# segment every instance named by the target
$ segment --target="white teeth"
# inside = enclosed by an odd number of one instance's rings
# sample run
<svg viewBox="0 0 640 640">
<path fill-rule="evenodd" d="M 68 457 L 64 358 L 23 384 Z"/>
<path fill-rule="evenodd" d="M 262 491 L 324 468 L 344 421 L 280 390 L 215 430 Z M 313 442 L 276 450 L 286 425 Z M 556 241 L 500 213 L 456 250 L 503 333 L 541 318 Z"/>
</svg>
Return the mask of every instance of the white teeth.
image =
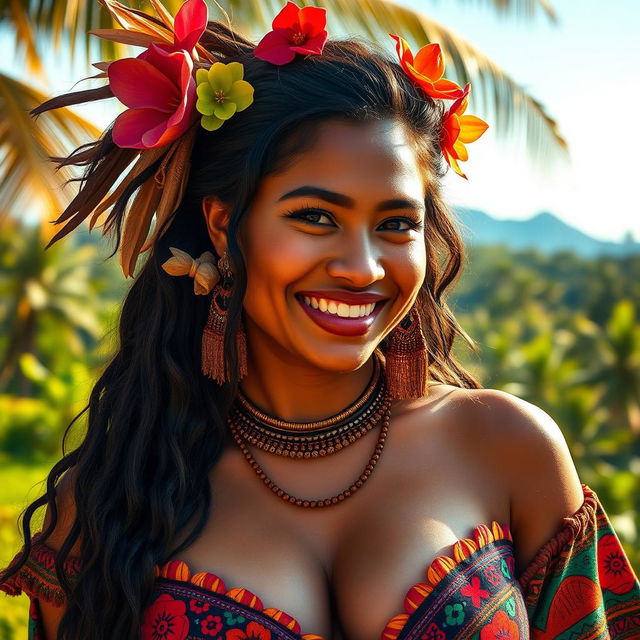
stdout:
<svg viewBox="0 0 640 640">
<path fill-rule="evenodd" d="M 341 317 L 349 317 L 349 307 L 347 304 L 343 303 L 339 303 L 338 305 L 337 314 Z"/>
<path fill-rule="evenodd" d="M 309 306 L 322 312 L 346 318 L 357 318 L 370 315 L 373 311 L 375 307 L 375 303 L 371 303 L 362 305 L 349 305 L 345 303 L 321 298 L 317 298 L 309 296 L 304 296 L 304 302 Z"/>
</svg>

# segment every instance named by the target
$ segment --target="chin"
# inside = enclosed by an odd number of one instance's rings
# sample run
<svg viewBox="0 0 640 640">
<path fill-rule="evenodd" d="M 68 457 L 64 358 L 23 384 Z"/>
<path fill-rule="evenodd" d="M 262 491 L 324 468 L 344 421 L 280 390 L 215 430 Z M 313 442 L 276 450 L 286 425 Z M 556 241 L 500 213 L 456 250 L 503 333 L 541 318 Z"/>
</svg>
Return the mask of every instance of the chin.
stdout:
<svg viewBox="0 0 640 640">
<path fill-rule="evenodd" d="M 377 342 L 368 343 L 357 345 L 351 345 L 341 344 L 337 341 L 332 345 L 327 345 L 310 351 L 308 347 L 299 355 L 311 364 L 320 369 L 335 372 L 347 372 L 357 370 L 369 360 L 378 344 Z"/>
</svg>

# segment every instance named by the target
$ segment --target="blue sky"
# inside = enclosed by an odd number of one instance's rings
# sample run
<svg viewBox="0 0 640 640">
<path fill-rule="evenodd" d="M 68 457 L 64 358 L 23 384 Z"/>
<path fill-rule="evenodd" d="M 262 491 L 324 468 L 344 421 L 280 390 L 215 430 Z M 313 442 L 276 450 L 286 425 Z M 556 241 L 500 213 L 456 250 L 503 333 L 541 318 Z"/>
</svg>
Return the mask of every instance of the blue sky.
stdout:
<svg viewBox="0 0 640 640">
<path fill-rule="evenodd" d="M 445 195 L 450 203 L 483 209 L 492 216 L 503 218 L 527 218 L 540 211 L 550 211 L 568 223 L 595 237 L 619 241 L 627 230 L 640 240 L 640 206 L 636 197 L 635 155 L 640 145 L 640 130 L 634 117 L 640 96 L 640 48 L 634 44 L 640 25 L 640 2 L 632 0 L 551 0 L 560 21 L 552 24 L 541 12 L 532 20 L 497 15 L 486 0 L 402 0 L 405 4 L 421 11 L 455 31 L 488 56 L 538 100 L 558 123 L 561 133 L 568 141 L 571 153 L 568 162 L 555 153 L 540 168 L 531 161 L 522 142 L 517 140 L 499 141 L 491 127 L 479 140 L 469 145 L 470 160 L 461 165 L 469 180 L 464 180 L 451 171 L 445 180 Z M 52 55 L 46 63 L 51 96 L 69 91 L 74 83 L 89 73 L 81 67 L 67 71 L 67 63 Z M 116 101 L 109 100 L 77 109 L 100 126 L 107 126 L 119 112 Z M 20 76 L 24 73 L 22 60 L 4 56 L 0 61 L 1 70 Z M 473 93 L 468 112 L 480 116 L 491 124 L 493 114 L 482 112 L 480 103 L 473 103 Z M 5 33 L 0 35 L 0 49 L 12 51 L 12 37 Z M 91 86 L 83 82 L 76 90 Z"/>
<path fill-rule="evenodd" d="M 558 122 L 561 133 L 568 141 L 571 152 L 569 162 L 550 159 L 547 166 L 538 170 L 527 157 L 522 144 L 498 142 L 489 129 L 478 141 L 469 145 L 470 160 L 462 165 L 469 181 L 450 174 L 446 181 L 446 194 L 451 202 L 481 208 L 498 218 L 525 218 L 541 210 L 549 210 L 568 223 L 596 237 L 618 241 L 628 229 L 640 240 L 640 207 L 634 157 L 640 147 L 640 129 L 634 120 L 640 96 L 640 47 L 636 44 L 640 25 L 640 3 L 634 0 L 550 0 L 560 20 L 555 26 L 541 12 L 533 22 L 498 16 L 485 2 L 405 0 L 408 4 L 455 31 L 488 56 L 545 106 L 548 113 Z M 472 103 L 467 111 L 491 122 L 491 116 Z"/>
</svg>

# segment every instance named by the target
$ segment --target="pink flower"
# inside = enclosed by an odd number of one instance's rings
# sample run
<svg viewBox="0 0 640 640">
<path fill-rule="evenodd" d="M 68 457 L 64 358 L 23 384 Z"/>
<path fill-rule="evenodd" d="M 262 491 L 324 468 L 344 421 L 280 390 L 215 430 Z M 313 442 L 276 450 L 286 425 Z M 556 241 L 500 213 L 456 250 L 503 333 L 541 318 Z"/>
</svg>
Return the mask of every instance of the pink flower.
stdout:
<svg viewBox="0 0 640 640">
<path fill-rule="evenodd" d="M 307 54 L 321 54 L 328 35 L 325 29 L 326 23 L 326 8 L 308 6 L 301 8 L 289 0 L 286 5 L 272 21 L 272 30 L 265 35 L 255 48 L 254 55 L 259 58 L 277 65 L 283 65 L 294 59 L 296 53 Z"/>
<path fill-rule="evenodd" d="M 113 131 L 113 142 L 120 147 L 141 149 L 154 148 L 168 144 L 184 133 L 197 115 L 195 104 L 197 98 L 193 67 L 192 51 L 205 29 L 207 22 L 207 8 L 204 0 L 186 0 L 176 15 L 174 23 L 174 44 L 152 44 L 136 58 L 126 58 L 112 62 L 107 69 L 109 84 L 115 97 L 128 107 L 115 121 Z"/>
</svg>

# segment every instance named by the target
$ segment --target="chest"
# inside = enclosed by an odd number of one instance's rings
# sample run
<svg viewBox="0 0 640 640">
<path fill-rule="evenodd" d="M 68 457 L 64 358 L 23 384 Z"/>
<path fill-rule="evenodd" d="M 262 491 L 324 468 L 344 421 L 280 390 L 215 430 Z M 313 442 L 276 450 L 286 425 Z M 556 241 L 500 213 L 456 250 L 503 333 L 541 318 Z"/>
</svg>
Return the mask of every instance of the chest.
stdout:
<svg viewBox="0 0 640 640">
<path fill-rule="evenodd" d="M 427 568 L 436 556 L 449 552 L 457 539 L 469 536 L 474 526 L 496 520 L 508 523 L 508 505 L 496 477 L 433 422 L 430 428 L 418 429 L 399 419 L 391 428 L 381 458 L 366 484 L 347 500 L 326 509 L 304 509 L 284 502 L 265 487 L 238 450 L 227 450 L 211 475 L 213 500 L 210 520 L 197 541 L 179 555 L 194 571 L 209 571 L 221 577 L 228 588 L 243 587 L 259 597 L 265 606 L 281 609 L 299 622 L 303 633 L 317 633 L 327 640 L 377 640 L 390 617 L 404 612 L 403 601 L 410 586 L 424 581 Z M 325 498 L 339 493 L 363 471 L 375 446 L 377 428 L 339 453 L 319 460 L 291 460 L 251 451 L 270 478 L 289 493 L 304 498 Z"/>
</svg>

